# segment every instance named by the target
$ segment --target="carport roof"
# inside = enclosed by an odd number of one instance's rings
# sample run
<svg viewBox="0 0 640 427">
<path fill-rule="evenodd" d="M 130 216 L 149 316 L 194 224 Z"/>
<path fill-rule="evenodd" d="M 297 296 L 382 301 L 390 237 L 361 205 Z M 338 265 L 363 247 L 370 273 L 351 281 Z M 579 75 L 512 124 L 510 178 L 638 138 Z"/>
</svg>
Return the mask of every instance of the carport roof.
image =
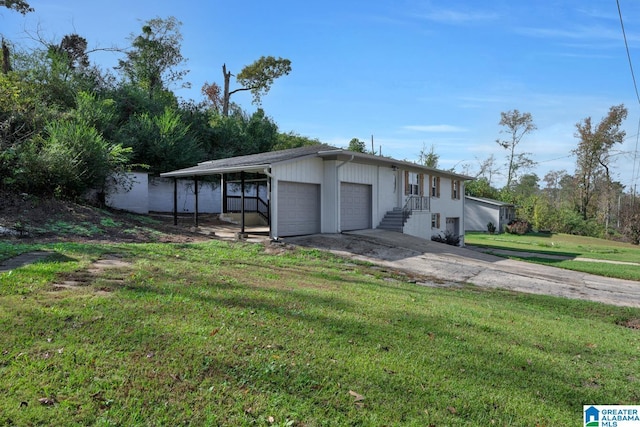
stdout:
<svg viewBox="0 0 640 427">
<path fill-rule="evenodd" d="M 501 201 L 493 199 L 478 197 L 469 196 L 465 196 L 466 199 L 480 202 L 492 205 L 503 207 L 515 207 L 515 205 L 514 204 Z"/>
<path fill-rule="evenodd" d="M 320 157 L 326 160 L 352 161 L 356 163 L 374 164 L 392 167 L 396 167 L 420 173 L 433 173 L 444 174 L 464 180 L 470 180 L 474 178 L 468 176 L 426 167 L 410 162 L 398 160 L 392 158 L 350 151 L 324 144 L 307 146 L 283 150 L 202 162 L 193 167 L 162 173 L 161 177 L 187 177 L 239 172 L 262 172 L 276 164 L 309 157 Z"/>
</svg>

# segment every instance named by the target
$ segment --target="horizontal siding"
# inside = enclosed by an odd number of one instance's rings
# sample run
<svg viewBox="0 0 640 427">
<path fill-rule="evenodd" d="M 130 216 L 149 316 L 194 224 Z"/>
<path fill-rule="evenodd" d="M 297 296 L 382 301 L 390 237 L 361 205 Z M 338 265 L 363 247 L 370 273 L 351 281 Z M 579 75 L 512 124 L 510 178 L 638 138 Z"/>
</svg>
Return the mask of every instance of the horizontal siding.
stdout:
<svg viewBox="0 0 640 427">
<path fill-rule="evenodd" d="M 495 225 L 499 233 L 499 208 L 475 201 L 471 200 L 466 200 L 465 207 L 465 223 L 464 225 L 465 231 L 487 231 L 487 225 L 490 221 Z"/>
</svg>

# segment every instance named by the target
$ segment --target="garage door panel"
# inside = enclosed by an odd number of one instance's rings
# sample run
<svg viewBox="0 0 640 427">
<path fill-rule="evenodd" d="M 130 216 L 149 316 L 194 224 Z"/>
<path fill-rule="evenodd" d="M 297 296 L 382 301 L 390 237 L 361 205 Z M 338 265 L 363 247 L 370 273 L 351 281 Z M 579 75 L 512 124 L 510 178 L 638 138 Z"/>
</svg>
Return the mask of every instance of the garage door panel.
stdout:
<svg viewBox="0 0 640 427">
<path fill-rule="evenodd" d="M 313 234 L 319 233 L 321 229 L 320 224 L 320 184 L 315 184 L 288 182 L 280 182 L 278 189 L 278 233 L 280 237 Z"/>
<path fill-rule="evenodd" d="M 341 193 L 340 197 L 341 201 L 340 208 L 340 222 L 342 231 L 366 229 L 371 228 L 372 196 L 372 185 L 348 183 L 342 182 L 340 189 Z"/>
</svg>

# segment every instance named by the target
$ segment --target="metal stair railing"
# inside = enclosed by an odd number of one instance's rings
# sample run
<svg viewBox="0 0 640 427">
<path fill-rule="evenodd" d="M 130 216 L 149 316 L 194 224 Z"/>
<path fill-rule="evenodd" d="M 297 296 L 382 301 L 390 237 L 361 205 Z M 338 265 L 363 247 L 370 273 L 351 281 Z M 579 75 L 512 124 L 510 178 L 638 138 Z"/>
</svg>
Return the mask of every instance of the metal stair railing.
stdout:
<svg viewBox="0 0 640 427">
<path fill-rule="evenodd" d="M 403 226 L 413 211 L 430 211 L 430 201 L 429 197 L 423 196 L 411 195 L 407 200 L 402 210 L 403 212 Z"/>
</svg>

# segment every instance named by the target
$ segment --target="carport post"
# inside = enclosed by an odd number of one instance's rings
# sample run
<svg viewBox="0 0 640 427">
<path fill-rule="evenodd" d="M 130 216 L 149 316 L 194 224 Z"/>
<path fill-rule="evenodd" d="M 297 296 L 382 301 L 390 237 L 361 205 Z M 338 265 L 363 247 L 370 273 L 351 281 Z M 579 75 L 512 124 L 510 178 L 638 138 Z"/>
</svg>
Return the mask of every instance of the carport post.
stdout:
<svg viewBox="0 0 640 427">
<path fill-rule="evenodd" d="M 194 188 L 195 204 L 195 208 L 194 219 L 195 227 L 198 227 L 198 179 L 197 175 L 195 176 L 194 177 Z"/>
<path fill-rule="evenodd" d="M 245 233 L 245 176 L 244 171 L 241 171 L 241 234 L 244 235 Z"/>
<path fill-rule="evenodd" d="M 173 179 L 174 188 L 173 193 L 173 218 L 174 226 L 177 226 L 178 222 L 177 217 L 177 179 L 175 176 Z"/>
</svg>

